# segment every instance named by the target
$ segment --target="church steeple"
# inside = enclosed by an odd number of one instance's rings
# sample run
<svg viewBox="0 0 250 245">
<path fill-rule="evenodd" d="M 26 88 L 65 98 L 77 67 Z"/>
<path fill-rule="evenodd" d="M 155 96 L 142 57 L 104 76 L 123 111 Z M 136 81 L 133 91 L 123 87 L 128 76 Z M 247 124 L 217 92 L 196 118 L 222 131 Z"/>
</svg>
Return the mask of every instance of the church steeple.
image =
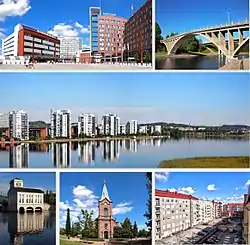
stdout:
<svg viewBox="0 0 250 245">
<path fill-rule="evenodd" d="M 109 197 L 107 189 L 106 181 L 104 180 L 102 191 L 102 195 L 100 201 L 104 200 L 105 199 L 109 200 L 111 203 L 111 199 Z"/>
</svg>

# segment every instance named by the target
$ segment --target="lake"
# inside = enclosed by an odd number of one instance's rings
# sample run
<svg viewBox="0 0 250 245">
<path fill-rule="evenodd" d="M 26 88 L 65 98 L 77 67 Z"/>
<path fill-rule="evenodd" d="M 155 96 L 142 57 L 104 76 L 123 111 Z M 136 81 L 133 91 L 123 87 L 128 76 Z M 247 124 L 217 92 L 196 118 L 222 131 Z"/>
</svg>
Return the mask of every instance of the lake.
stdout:
<svg viewBox="0 0 250 245">
<path fill-rule="evenodd" d="M 25 213 L 27 214 L 9 213 L 0 213 L 0 244 L 7 245 L 56 245 L 56 220 L 54 215 L 48 213 L 44 214 L 44 213 L 40 214 L 36 213 L 37 214 L 31 214 Z"/>
<path fill-rule="evenodd" d="M 178 57 L 179 56 L 173 57 L 156 57 L 155 65 L 156 69 L 195 69 L 199 70 L 201 69 L 216 70 L 225 65 L 226 61 L 226 60 L 225 56 L 211 55 L 207 56 L 198 56 Z M 248 57 L 248 55 L 244 55 L 243 57 L 242 55 L 238 57 L 241 59 L 247 57 Z"/>
<path fill-rule="evenodd" d="M 0 145 L 0 168 L 77 168 L 156 168 L 161 161 L 178 158 L 193 157 L 216 156 L 249 156 L 249 141 L 240 139 L 182 139 L 178 140 L 166 139 L 157 139 L 127 140 L 123 140 L 95 141 L 82 142 L 41 144 L 23 144 L 13 147 Z"/>
</svg>

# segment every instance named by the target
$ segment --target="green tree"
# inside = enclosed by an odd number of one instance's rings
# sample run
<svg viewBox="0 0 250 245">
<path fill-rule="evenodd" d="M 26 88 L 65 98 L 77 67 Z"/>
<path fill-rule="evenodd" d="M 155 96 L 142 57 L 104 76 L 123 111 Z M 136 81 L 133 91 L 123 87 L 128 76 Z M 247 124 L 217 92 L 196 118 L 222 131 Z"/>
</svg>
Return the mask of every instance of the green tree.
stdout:
<svg viewBox="0 0 250 245">
<path fill-rule="evenodd" d="M 123 230 L 122 227 L 118 226 L 114 228 L 114 232 L 113 237 L 116 238 L 122 238 L 123 234 Z"/>
<path fill-rule="evenodd" d="M 136 222 L 135 221 L 132 229 L 133 237 L 138 237 L 138 227 Z"/>
<path fill-rule="evenodd" d="M 141 229 L 143 230 L 139 230 L 138 235 L 138 237 L 147 237 L 148 233 L 145 229 Z"/>
<path fill-rule="evenodd" d="M 78 217 L 80 225 L 81 225 L 82 229 L 81 233 L 83 238 L 88 238 L 95 237 L 95 225 L 92 217 L 93 215 L 93 211 L 89 212 L 87 211 L 89 210 L 81 210 L 81 216 Z"/>
<path fill-rule="evenodd" d="M 71 236 L 75 237 L 76 236 L 80 234 L 81 234 L 81 226 L 79 222 L 74 222 L 73 224 L 72 222 L 71 235 Z"/>
<path fill-rule="evenodd" d="M 152 173 L 148 172 L 147 174 L 146 172 L 147 185 L 146 185 L 148 190 L 148 194 L 149 198 L 148 196 L 147 206 L 147 210 L 145 214 L 144 213 L 144 217 L 148 218 L 147 219 L 147 222 L 144 224 L 146 224 L 148 228 L 150 233 L 151 233 L 152 227 Z"/>
<path fill-rule="evenodd" d="M 162 34 L 161 28 L 160 27 L 158 23 L 156 21 L 155 26 L 155 51 L 157 52 L 161 50 L 162 44 L 160 42 L 163 38 L 161 34 Z"/>
<path fill-rule="evenodd" d="M 152 61 L 152 57 L 150 52 L 146 51 L 143 58 L 146 63 L 150 63 Z"/>
<path fill-rule="evenodd" d="M 71 233 L 71 227 L 70 214 L 70 210 L 68 207 L 67 212 L 66 224 L 65 229 L 66 227 L 65 232 L 68 237 L 69 237 Z"/>
<path fill-rule="evenodd" d="M 140 57 L 138 53 L 137 52 L 134 56 L 135 61 L 138 63 L 140 61 Z"/>
<path fill-rule="evenodd" d="M 132 226 L 131 222 L 129 218 L 125 218 L 125 219 L 121 225 L 122 229 L 122 237 L 125 238 L 131 238 L 132 236 Z"/>
</svg>

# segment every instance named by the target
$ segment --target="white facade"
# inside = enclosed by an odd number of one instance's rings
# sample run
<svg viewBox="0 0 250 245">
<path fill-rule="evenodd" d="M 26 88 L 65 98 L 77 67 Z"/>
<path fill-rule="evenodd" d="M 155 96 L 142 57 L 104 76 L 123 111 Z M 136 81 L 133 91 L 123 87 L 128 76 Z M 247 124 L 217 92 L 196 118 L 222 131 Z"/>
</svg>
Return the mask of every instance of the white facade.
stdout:
<svg viewBox="0 0 250 245">
<path fill-rule="evenodd" d="M 54 112 L 51 111 L 51 136 L 52 138 L 59 137 L 67 138 L 71 138 L 71 111 L 69 110 L 57 110 Z"/>
<path fill-rule="evenodd" d="M 1 113 L 0 111 L 0 128 L 9 128 L 9 113 Z"/>
<path fill-rule="evenodd" d="M 146 126 L 139 126 L 139 133 L 141 133 L 146 134 L 148 129 L 148 127 Z"/>
<path fill-rule="evenodd" d="M 151 133 L 158 132 L 161 134 L 162 128 L 162 126 L 160 125 L 155 125 L 151 127 Z"/>
<path fill-rule="evenodd" d="M 9 113 L 9 118 L 10 136 L 12 138 L 17 138 L 23 140 L 28 140 L 29 138 L 29 126 L 28 115 L 25 111 L 21 110 L 17 110 L 19 111 L 13 111 Z"/>
<path fill-rule="evenodd" d="M 85 134 L 87 136 L 93 137 L 96 133 L 96 118 L 95 114 L 87 113 L 83 114 L 78 117 L 78 137 L 81 134 Z"/>
<path fill-rule="evenodd" d="M 67 143 L 57 144 L 52 143 L 51 147 L 52 157 L 52 161 L 55 168 L 67 168 L 71 166 L 71 142 Z"/>
<path fill-rule="evenodd" d="M 82 48 L 82 42 L 81 38 L 77 37 L 63 37 L 65 38 L 60 38 L 60 59 L 63 60 L 65 59 L 70 60 L 74 60 L 76 59 L 76 55 Z"/>
<path fill-rule="evenodd" d="M 16 211 L 20 212 L 24 212 L 33 211 L 31 212 L 39 211 L 43 211 L 44 201 L 44 193 L 42 190 L 36 189 L 24 188 L 22 179 L 15 179 L 10 182 L 10 188 L 8 192 L 8 210 L 12 212 L 16 212 Z"/>
<path fill-rule="evenodd" d="M 2 52 L 4 56 L 18 56 L 18 34 L 21 24 L 20 26 L 19 24 L 15 26 L 14 31 L 13 33 L 6 37 L 2 40 Z"/>
<path fill-rule="evenodd" d="M 137 134 L 138 130 L 138 121 L 136 120 L 130 120 L 132 121 L 128 121 L 126 125 L 126 134 Z"/>
<path fill-rule="evenodd" d="M 126 134 L 126 125 L 122 124 L 120 126 L 120 134 Z"/>
<path fill-rule="evenodd" d="M 111 136 L 116 136 L 120 134 L 120 118 L 115 114 L 106 114 L 102 119 L 103 131 L 104 135 Z"/>
</svg>

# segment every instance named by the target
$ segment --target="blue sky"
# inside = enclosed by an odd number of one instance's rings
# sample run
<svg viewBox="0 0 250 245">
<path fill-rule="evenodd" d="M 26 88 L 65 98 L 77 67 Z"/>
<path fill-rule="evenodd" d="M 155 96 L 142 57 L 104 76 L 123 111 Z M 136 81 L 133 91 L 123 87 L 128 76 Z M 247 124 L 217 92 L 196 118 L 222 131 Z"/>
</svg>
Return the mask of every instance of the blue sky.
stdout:
<svg viewBox="0 0 250 245">
<path fill-rule="evenodd" d="M 216 200 L 220 201 L 224 203 L 237 202 L 243 202 L 243 195 L 248 192 L 248 187 L 250 184 L 250 173 L 244 172 L 182 172 L 163 172 L 161 173 L 156 173 L 155 178 L 155 185 L 156 189 L 164 190 L 168 189 L 171 191 L 175 191 L 193 195 L 198 198 L 203 198 L 209 200 Z"/>
<path fill-rule="evenodd" d="M 80 0 L 68 1 L 34 0 L 0 0 L 0 38 L 13 32 L 14 26 L 19 23 L 25 24 L 29 26 L 37 28 L 45 32 L 51 31 L 51 34 L 67 36 L 79 36 L 83 38 L 84 47 L 89 46 L 89 7 L 97 7 L 101 6 L 102 12 L 109 13 L 113 13 L 120 17 L 129 18 L 132 14 L 131 5 L 134 4 L 134 11 L 144 4 L 146 0 L 128 0 L 124 1 L 120 0 L 119 1 L 107 0 Z M 12 5 L 8 3 L 12 1 Z"/>
<path fill-rule="evenodd" d="M 230 10 L 230 21 L 236 22 L 248 19 L 249 15 L 249 0 L 230 0 L 224 1 L 212 0 L 208 1 L 194 0 L 185 1 L 181 0 L 168 1 L 164 0 L 156 0 L 156 20 L 161 27 L 164 38 L 167 34 L 174 33 L 180 33 L 204 27 L 226 24 L 228 20 L 228 10 Z"/>
<path fill-rule="evenodd" d="M 102 115 L 109 113 L 116 113 L 121 117 L 121 121 L 124 123 L 128 120 L 136 119 L 140 122 L 153 122 L 160 121 L 210 125 L 243 123 L 241 124 L 249 124 L 250 119 L 249 112 L 250 107 L 249 88 L 249 73 L 215 72 L 217 73 L 41 73 L 37 74 L 31 73 L 4 73 L 0 74 L 0 80 L 2 81 L 1 90 L 7 92 L 1 93 L 1 99 L 5 104 L 1 103 L 0 111 L 6 112 L 11 110 L 22 109 L 26 110 L 29 114 L 30 120 L 42 120 L 49 121 L 50 113 L 50 109 L 62 109 L 69 108 L 72 112 L 72 120 L 76 121 L 78 116 L 83 112 L 88 112 L 95 113 L 100 120 Z"/>
<path fill-rule="evenodd" d="M 17 178 L 23 179 L 24 187 L 39 188 L 37 189 L 50 190 L 55 191 L 56 190 L 55 183 L 56 183 L 55 178 L 55 173 L 45 172 L 25 172 L 27 173 L 21 172 L 10 172 L 6 173 L 2 172 L 1 174 L 0 172 L 0 194 L 3 193 L 7 193 L 7 192 L 9 188 L 9 183 L 12 179 Z M 46 180 L 46 181 L 43 180 L 47 179 Z"/>
<path fill-rule="evenodd" d="M 60 180 L 60 223 L 62 227 L 65 225 L 66 215 L 66 209 L 70 207 L 71 213 L 71 218 L 76 221 L 81 209 L 93 210 L 95 218 L 97 217 L 98 202 L 101 198 L 103 182 L 106 180 L 109 196 L 113 203 L 113 211 L 114 217 L 118 222 L 123 221 L 127 216 L 132 222 L 136 221 L 139 228 L 146 228 L 145 222 L 147 221 L 143 215 L 147 209 L 146 205 L 148 198 L 148 194 L 146 186 L 147 181 L 146 180 L 145 173 L 118 173 L 61 173 Z"/>
</svg>

